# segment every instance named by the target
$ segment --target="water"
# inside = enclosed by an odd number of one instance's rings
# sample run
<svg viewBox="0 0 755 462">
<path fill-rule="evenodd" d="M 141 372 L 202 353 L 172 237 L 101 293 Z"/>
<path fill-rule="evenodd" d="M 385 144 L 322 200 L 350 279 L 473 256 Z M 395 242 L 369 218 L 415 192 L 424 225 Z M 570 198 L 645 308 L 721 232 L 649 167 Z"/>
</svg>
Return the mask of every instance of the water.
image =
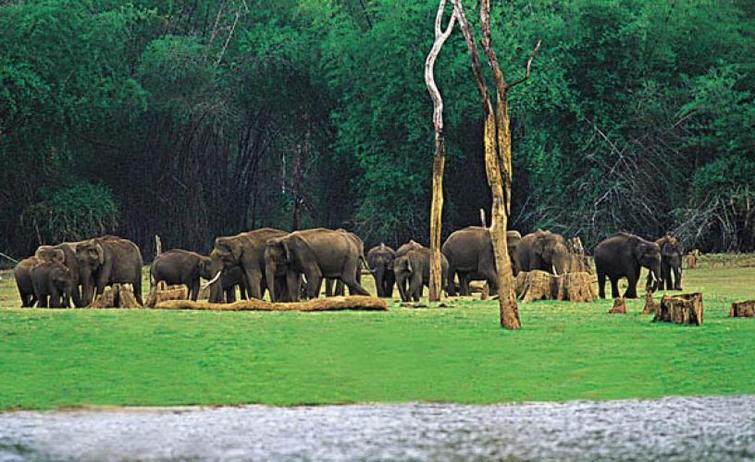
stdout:
<svg viewBox="0 0 755 462">
<path fill-rule="evenodd" d="M 409 460 L 414 461 L 696 461 L 755 461 L 755 396 L 732 397 L 699 397 L 595 402 L 537 403 L 505 405 L 409 404 L 376 404 L 281 408 L 261 406 L 226 407 L 144 408 L 42 412 L 23 411 L 0 414 L 0 462 L 31 460 L 123 461 L 127 460 L 168 461 L 188 460 L 361 461 Z"/>
</svg>

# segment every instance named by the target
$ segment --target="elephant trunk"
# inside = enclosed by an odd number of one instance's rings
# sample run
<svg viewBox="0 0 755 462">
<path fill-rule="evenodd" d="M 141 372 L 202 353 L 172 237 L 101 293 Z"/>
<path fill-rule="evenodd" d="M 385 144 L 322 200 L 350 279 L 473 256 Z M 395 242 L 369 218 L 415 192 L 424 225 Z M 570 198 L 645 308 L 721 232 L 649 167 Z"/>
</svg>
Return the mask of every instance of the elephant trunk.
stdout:
<svg viewBox="0 0 755 462">
<path fill-rule="evenodd" d="M 383 286 L 385 278 L 385 269 L 383 265 L 379 265 L 372 271 L 374 275 L 375 280 L 378 293 L 378 296 L 385 296 L 384 291 L 384 287 Z"/>
</svg>

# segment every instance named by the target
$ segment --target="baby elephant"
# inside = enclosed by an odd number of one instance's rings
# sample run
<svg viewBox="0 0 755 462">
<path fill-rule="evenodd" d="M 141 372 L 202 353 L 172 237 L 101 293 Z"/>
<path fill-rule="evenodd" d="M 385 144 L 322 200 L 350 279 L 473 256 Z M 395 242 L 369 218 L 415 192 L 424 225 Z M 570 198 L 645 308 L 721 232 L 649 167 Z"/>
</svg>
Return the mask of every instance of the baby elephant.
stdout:
<svg viewBox="0 0 755 462">
<path fill-rule="evenodd" d="M 22 303 L 21 307 L 33 307 L 37 301 L 34 291 L 31 274 L 33 267 L 42 262 L 42 260 L 35 257 L 30 257 L 20 261 L 16 266 L 14 270 L 14 275 Z"/>
<path fill-rule="evenodd" d="M 419 302 L 423 289 L 423 285 L 429 287 L 430 279 L 430 271 L 431 249 L 422 247 L 418 249 L 412 250 L 402 256 L 395 258 L 393 266 L 395 275 L 402 301 L 407 303 L 412 299 Z M 441 252 L 441 287 L 445 288 L 448 275 L 448 269 L 449 265 L 445 256 Z M 404 288 L 407 280 L 409 283 L 408 291 Z"/>
<path fill-rule="evenodd" d="M 70 301 L 75 285 L 74 278 L 70 270 L 63 264 L 59 261 L 45 261 L 34 266 L 31 271 L 31 277 L 35 296 L 38 300 L 38 307 L 44 308 L 48 307 L 55 308 L 66 308 L 70 307 Z"/>
</svg>

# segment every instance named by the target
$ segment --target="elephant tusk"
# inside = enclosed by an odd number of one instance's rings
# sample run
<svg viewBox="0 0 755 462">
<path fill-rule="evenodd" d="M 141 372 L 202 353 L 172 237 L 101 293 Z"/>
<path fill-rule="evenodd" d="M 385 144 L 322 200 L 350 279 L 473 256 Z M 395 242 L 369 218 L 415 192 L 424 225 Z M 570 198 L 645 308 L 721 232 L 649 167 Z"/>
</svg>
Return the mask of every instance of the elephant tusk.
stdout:
<svg viewBox="0 0 755 462">
<path fill-rule="evenodd" d="M 558 276 L 557 269 L 556 271 L 555 265 L 552 265 L 553 274 L 556 276 Z"/>
<path fill-rule="evenodd" d="M 210 280 L 204 284 L 203 284 L 202 288 L 205 289 L 216 282 L 220 277 L 222 272 L 223 271 L 218 271 L 216 275 Z"/>
<path fill-rule="evenodd" d="M 654 282 L 657 282 L 658 280 L 656 276 L 655 275 L 654 271 L 650 271 L 651 276 Z"/>
</svg>

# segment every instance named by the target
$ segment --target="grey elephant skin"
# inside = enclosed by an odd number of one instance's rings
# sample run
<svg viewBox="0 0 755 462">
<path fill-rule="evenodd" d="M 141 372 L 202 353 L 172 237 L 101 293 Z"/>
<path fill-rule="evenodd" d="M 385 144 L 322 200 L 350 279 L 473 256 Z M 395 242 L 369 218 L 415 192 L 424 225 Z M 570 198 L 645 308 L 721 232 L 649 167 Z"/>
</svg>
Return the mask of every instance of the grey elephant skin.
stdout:
<svg viewBox="0 0 755 462">
<path fill-rule="evenodd" d="M 170 285 L 182 284 L 188 287 L 190 300 L 196 301 L 198 297 L 200 286 L 200 276 L 211 280 L 211 258 L 197 253 L 182 249 L 172 249 L 162 253 L 157 256 L 150 267 L 150 276 L 151 286 L 153 287 L 162 281 Z"/>
<path fill-rule="evenodd" d="M 408 251 L 405 255 L 399 256 L 394 260 L 394 271 L 401 294 L 402 302 L 408 302 L 412 300 L 417 301 L 421 298 L 424 286 L 429 287 L 430 281 L 431 249 L 424 247 Z M 446 288 L 449 272 L 449 263 L 445 256 L 441 252 L 441 287 Z M 408 289 L 404 292 L 401 288 L 408 285 Z"/>
<path fill-rule="evenodd" d="M 79 265 L 76 253 L 76 246 L 83 241 L 77 242 L 66 242 L 51 246 L 40 246 L 35 253 L 35 256 L 44 260 L 59 260 L 61 253 L 63 257 L 62 263 L 69 269 L 74 280 L 74 286 L 72 294 L 72 298 L 73 302 L 76 307 L 84 307 L 89 303 L 84 298 L 82 291 L 85 279 L 92 276 L 83 273 Z M 93 287 L 94 285 L 91 279 L 86 283 L 87 287 Z"/>
<path fill-rule="evenodd" d="M 624 294 L 624 298 L 637 298 L 636 287 L 640 277 L 641 268 L 645 266 L 651 273 L 651 279 L 655 281 L 660 271 L 661 259 L 660 249 L 657 244 L 632 234 L 620 232 L 598 243 L 594 251 L 594 257 L 598 279 L 599 291 L 599 296 L 605 299 L 605 281 L 607 277 L 611 282 L 613 298 L 619 298 L 618 280 L 625 276 L 628 280 L 628 287 Z M 656 284 L 651 282 L 645 289 L 652 291 L 656 289 Z"/>
<path fill-rule="evenodd" d="M 568 249 L 565 239 L 559 234 L 548 231 L 540 230 L 524 235 L 516 247 L 515 256 L 515 273 L 539 270 L 550 272 L 554 271 L 558 274 L 563 274 L 569 272 L 571 268 L 572 256 Z"/>
<path fill-rule="evenodd" d="M 485 280 L 493 294 L 497 291 L 497 273 L 494 252 L 489 228 L 474 226 L 470 226 L 451 233 L 442 246 L 442 251 L 448 260 L 449 267 L 447 289 L 449 297 L 457 294 L 454 278 L 457 275 L 459 282 L 459 294 L 464 295 L 469 295 L 469 280 Z M 521 233 L 510 229 L 507 233 L 507 247 L 513 270 L 513 256 L 521 238 Z"/>
<path fill-rule="evenodd" d="M 322 228 L 315 228 L 293 232 L 281 237 L 268 240 L 264 253 L 267 284 L 272 296 L 278 301 L 279 294 L 276 286 L 279 275 L 285 272 L 290 300 L 299 300 L 299 279 L 303 275 L 306 280 L 307 294 L 310 298 L 317 298 L 324 278 L 341 279 L 353 295 L 370 295 L 357 280 L 357 274 L 363 259 L 362 250 L 352 237 L 341 231 Z"/>
<path fill-rule="evenodd" d="M 343 281 L 340 279 L 326 278 L 325 280 L 326 284 L 325 293 L 328 297 L 335 295 L 336 296 L 341 296 L 345 295 L 345 289 Z M 365 263 L 364 248 L 364 244 L 361 238 L 360 238 L 354 233 L 344 229 L 340 228 L 335 230 L 344 233 L 348 238 L 352 240 L 359 250 L 360 260 Z M 358 283 L 361 284 L 361 265 L 359 265 L 356 270 L 355 278 Z M 350 295 L 352 295 L 350 290 Z"/>
<path fill-rule="evenodd" d="M 659 281 L 659 290 L 682 290 L 682 263 L 683 251 L 679 244 L 678 240 L 672 235 L 665 235 L 654 242 L 659 245 L 661 252 L 661 269 Z"/>
<path fill-rule="evenodd" d="M 38 307 L 43 308 L 66 308 L 70 307 L 71 296 L 74 290 L 75 284 L 74 278 L 69 269 L 60 260 L 53 260 L 51 261 L 43 261 L 35 265 L 31 271 L 31 277 L 35 296 L 38 301 Z"/>
<path fill-rule="evenodd" d="M 76 254 L 81 275 L 83 279 L 82 290 L 82 298 L 88 306 L 95 296 L 103 293 L 105 287 L 117 283 L 127 283 L 132 284 L 135 297 L 139 304 L 143 304 L 141 290 L 141 269 L 143 265 L 143 259 L 138 246 L 129 240 L 115 236 L 104 236 L 80 242 L 76 246 Z M 94 291 L 91 285 L 94 281 Z"/>
<path fill-rule="evenodd" d="M 21 300 L 21 307 L 32 307 L 37 303 L 37 299 L 34 293 L 34 289 L 31 274 L 33 267 L 42 262 L 38 257 L 29 257 L 18 262 L 14 269 L 14 276 Z"/>
<path fill-rule="evenodd" d="M 393 297 L 393 290 L 395 282 L 395 274 L 393 268 L 393 262 L 396 257 L 396 251 L 383 243 L 374 247 L 369 250 L 366 257 L 368 265 L 375 281 L 378 297 L 389 298 Z"/>
<path fill-rule="evenodd" d="M 425 248 L 423 245 L 411 239 L 410 241 L 401 245 L 396 251 L 396 258 L 404 256 L 410 251 Z M 394 269 L 394 275 L 396 278 L 396 285 L 398 288 L 400 297 L 403 300 L 407 299 L 407 294 L 409 290 L 409 286 L 410 278 L 404 278 L 400 283 Z"/>
<path fill-rule="evenodd" d="M 214 247 L 211 253 L 212 264 L 211 271 L 214 276 L 224 272 L 227 268 L 239 267 L 244 273 L 248 295 L 254 298 L 262 299 L 264 290 L 270 284 L 265 284 L 265 256 L 266 242 L 271 239 L 285 236 L 288 232 L 272 228 L 262 228 L 242 233 L 233 236 L 219 237 L 215 239 Z M 210 301 L 219 302 L 222 298 L 222 286 L 214 283 L 212 287 Z M 277 276 L 279 284 L 285 285 L 285 274 Z"/>
</svg>

